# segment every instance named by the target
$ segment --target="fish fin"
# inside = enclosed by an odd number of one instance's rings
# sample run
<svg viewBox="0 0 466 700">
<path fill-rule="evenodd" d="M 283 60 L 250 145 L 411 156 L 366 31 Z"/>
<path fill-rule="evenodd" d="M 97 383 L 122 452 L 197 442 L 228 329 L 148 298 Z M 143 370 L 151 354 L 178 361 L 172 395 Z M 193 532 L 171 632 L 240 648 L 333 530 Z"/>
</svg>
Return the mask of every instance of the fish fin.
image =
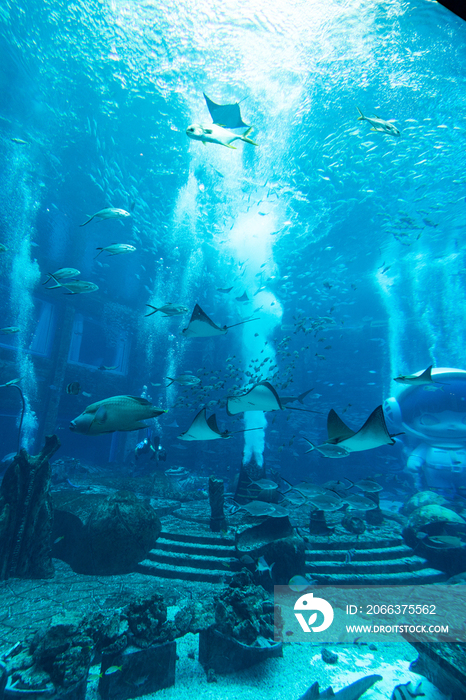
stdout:
<svg viewBox="0 0 466 700">
<path fill-rule="evenodd" d="M 432 369 L 432 365 L 431 365 L 425 370 L 424 371 L 420 376 L 419 374 L 419 379 L 421 379 L 421 378 L 425 380 L 433 381 L 431 375 Z"/>
<path fill-rule="evenodd" d="M 357 109 L 360 115 L 358 118 L 358 120 L 364 120 L 365 118 L 362 112 L 358 106 Z"/>
<path fill-rule="evenodd" d="M 153 309 L 153 311 L 145 315 L 145 317 L 148 317 L 154 314 L 159 310 L 158 308 L 153 306 L 149 304 L 147 304 L 145 305 Z"/>
<path fill-rule="evenodd" d="M 129 399 L 130 398 L 141 405 L 146 406 L 152 406 L 152 404 L 146 399 L 139 396 L 134 396 L 128 395 Z"/>
<path fill-rule="evenodd" d="M 229 149 L 237 150 L 236 147 L 235 147 L 230 144 L 221 144 L 224 145 L 226 147 L 231 148 Z"/>
<path fill-rule="evenodd" d="M 252 145 L 257 146 L 258 144 L 248 137 L 250 132 L 252 131 L 253 127 L 251 126 L 241 136 L 241 140 L 242 140 Z"/>
<path fill-rule="evenodd" d="M 106 421 L 108 416 L 106 408 L 104 406 L 100 406 L 95 415 L 94 420 L 95 421 L 102 424 Z"/>
</svg>

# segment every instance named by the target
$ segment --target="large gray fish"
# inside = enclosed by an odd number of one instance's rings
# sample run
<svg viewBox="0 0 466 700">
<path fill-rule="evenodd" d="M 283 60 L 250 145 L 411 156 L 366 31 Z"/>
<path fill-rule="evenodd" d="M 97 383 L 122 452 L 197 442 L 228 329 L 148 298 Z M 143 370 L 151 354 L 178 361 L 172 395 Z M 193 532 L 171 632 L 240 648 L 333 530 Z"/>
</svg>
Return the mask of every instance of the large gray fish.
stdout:
<svg viewBox="0 0 466 700">
<path fill-rule="evenodd" d="M 169 387 L 171 384 L 175 382 L 182 386 L 195 386 L 200 384 L 201 380 L 197 376 L 190 374 L 181 374 L 174 378 L 168 377 L 167 375 L 166 379 L 170 380 L 170 383 L 165 386 Z"/>
<path fill-rule="evenodd" d="M 98 257 L 103 251 L 107 252 L 111 256 L 131 252 L 135 252 L 136 248 L 129 244 L 114 244 L 104 247 L 100 247 L 96 248 L 99 252 L 94 259 Z"/>
<path fill-rule="evenodd" d="M 361 110 L 357 107 L 360 114 L 357 120 L 364 120 L 368 121 L 371 125 L 372 129 L 371 130 L 399 137 L 401 135 L 399 130 L 390 122 L 375 116 L 373 117 L 368 117 L 364 116 Z"/>
<path fill-rule="evenodd" d="M 51 278 L 58 280 L 70 278 L 74 278 L 80 275 L 80 271 L 74 268 L 61 268 L 53 273 L 47 273 L 48 277 L 46 281 L 42 283 L 47 285 Z M 53 286 L 49 289 L 54 288 Z"/>
<path fill-rule="evenodd" d="M 125 395 L 111 397 L 89 405 L 78 417 L 70 422 L 70 431 L 91 435 L 96 435 L 120 431 L 130 431 L 142 429 L 148 427 L 141 421 L 159 416 L 167 411 L 155 407 L 147 400 L 143 398 Z"/>
<path fill-rule="evenodd" d="M 60 283 L 52 274 L 51 277 L 57 284 L 51 287 L 47 287 L 47 289 L 55 289 L 59 287 L 65 288 L 69 291 L 65 294 L 77 294 L 88 293 L 96 291 L 100 288 L 94 283 L 82 280 L 75 280 L 71 279 L 62 283 Z"/>
<path fill-rule="evenodd" d="M 167 303 L 160 307 L 156 307 L 149 304 L 145 305 L 154 310 L 144 316 L 148 317 L 152 315 L 159 311 L 160 311 L 166 315 L 163 317 L 171 317 L 171 316 L 183 314 L 188 312 L 188 308 L 184 306 L 170 303 Z"/>
<path fill-rule="evenodd" d="M 130 213 L 122 209 L 116 208 L 105 208 L 93 214 L 87 221 L 79 225 L 82 227 L 86 225 L 96 218 L 101 220 L 114 219 L 124 219 L 130 217 L 131 215 Z"/>
</svg>

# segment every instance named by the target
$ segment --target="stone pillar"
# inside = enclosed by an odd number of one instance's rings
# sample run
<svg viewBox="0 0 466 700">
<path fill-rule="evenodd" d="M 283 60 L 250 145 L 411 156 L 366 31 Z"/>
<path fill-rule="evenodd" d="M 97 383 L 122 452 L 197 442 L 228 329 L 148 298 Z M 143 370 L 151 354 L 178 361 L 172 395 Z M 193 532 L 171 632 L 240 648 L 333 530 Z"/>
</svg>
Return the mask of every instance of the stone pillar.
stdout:
<svg viewBox="0 0 466 700">
<path fill-rule="evenodd" d="M 50 467 L 49 460 L 60 446 L 58 438 L 54 435 L 46 437 L 45 446 L 39 455 L 31 456 L 23 449 L 17 454 L 5 473 L 0 489 L 0 580 L 5 580 L 11 577 L 26 578 L 49 578 L 53 576 L 54 569 L 51 557 L 51 538 L 53 518 L 53 510 L 50 492 Z"/>
<path fill-rule="evenodd" d="M 219 532 L 222 530 L 227 528 L 227 525 L 223 510 L 224 504 L 224 487 L 223 480 L 217 478 L 213 476 L 210 476 L 209 481 L 209 498 L 211 511 L 210 528 L 212 532 Z"/>
<path fill-rule="evenodd" d="M 378 525 L 382 524 L 383 520 L 383 515 L 379 505 L 379 492 L 363 492 L 363 495 L 370 500 L 374 501 L 377 505 L 377 508 L 370 510 L 366 511 L 365 515 L 365 519 L 368 524 L 373 525 Z"/>
<path fill-rule="evenodd" d="M 309 530 L 310 534 L 320 535 L 324 535 L 331 534 L 335 528 L 331 528 L 327 525 L 324 511 L 312 506 L 311 505 Z"/>
</svg>

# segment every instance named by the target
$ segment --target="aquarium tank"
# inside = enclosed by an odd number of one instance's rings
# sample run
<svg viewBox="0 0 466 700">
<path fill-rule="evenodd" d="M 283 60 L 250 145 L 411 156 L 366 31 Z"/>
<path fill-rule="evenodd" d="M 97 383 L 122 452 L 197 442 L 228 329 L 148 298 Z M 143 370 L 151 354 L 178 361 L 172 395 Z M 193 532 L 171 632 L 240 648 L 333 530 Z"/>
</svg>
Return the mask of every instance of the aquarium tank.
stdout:
<svg viewBox="0 0 466 700">
<path fill-rule="evenodd" d="M 253 700 L 466 699 L 466 32 L 464 9 L 427 0 L 259 0 L 252 3 L 150 0 L 4 0 L 0 14 L 0 699 L 115 700 L 143 697 Z"/>
</svg>

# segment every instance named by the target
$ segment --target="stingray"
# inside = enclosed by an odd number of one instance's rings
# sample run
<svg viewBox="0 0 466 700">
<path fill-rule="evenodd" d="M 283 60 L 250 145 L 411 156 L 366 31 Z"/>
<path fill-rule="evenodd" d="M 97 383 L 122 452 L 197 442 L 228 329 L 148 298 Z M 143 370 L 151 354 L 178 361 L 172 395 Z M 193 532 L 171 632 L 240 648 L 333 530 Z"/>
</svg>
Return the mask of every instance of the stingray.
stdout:
<svg viewBox="0 0 466 700">
<path fill-rule="evenodd" d="M 244 292 L 241 296 L 237 297 L 235 297 L 236 300 L 240 302 L 245 302 L 250 301 L 248 296 L 246 292 Z"/>
<path fill-rule="evenodd" d="M 238 396 L 228 396 L 226 408 L 227 414 L 231 416 L 242 412 L 255 411 L 267 411 L 282 410 L 280 399 L 276 391 L 269 382 L 265 381 L 254 385 L 249 391 L 242 395 Z"/>
<path fill-rule="evenodd" d="M 320 693 L 319 684 L 317 680 L 298 700 L 320 700 L 324 699 L 343 700 L 358 700 L 366 691 L 370 689 L 375 682 L 383 679 L 379 674 L 373 674 L 359 679 L 348 686 L 344 687 L 337 692 L 333 691 L 331 686 L 324 691 Z"/>
<path fill-rule="evenodd" d="M 350 452 L 363 451 L 371 449 L 388 444 L 392 445 L 396 443 L 392 438 L 396 435 L 390 435 L 387 428 L 381 404 L 372 412 L 362 427 L 356 432 L 352 431 L 338 416 L 332 408 L 328 417 L 328 430 L 329 438 L 327 442 L 332 444 L 336 444 Z"/>
<path fill-rule="evenodd" d="M 329 412 L 327 422 L 328 440 L 320 445 L 314 445 L 307 438 L 303 438 L 311 445 L 311 450 L 315 449 L 326 457 L 345 457 L 353 452 L 369 450 L 387 444 L 396 444 L 392 438 L 399 434 L 390 435 L 385 422 L 382 406 L 378 406 L 370 415 L 362 427 L 356 432 L 349 428 L 339 417 L 333 409 Z"/>
<path fill-rule="evenodd" d="M 186 441 L 201 441 L 221 439 L 225 439 L 229 438 L 234 434 L 251 430 L 256 430 L 261 428 L 252 428 L 244 430 L 220 432 L 217 423 L 215 414 L 212 414 L 208 419 L 206 415 L 206 408 L 203 408 L 195 417 L 188 429 L 179 435 L 178 439 Z"/>
<path fill-rule="evenodd" d="M 242 121 L 239 103 L 220 105 L 215 103 L 203 92 L 207 106 L 207 107 L 214 123 L 227 128 L 234 128 L 247 127 L 248 125 Z"/>
<path fill-rule="evenodd" d="M 207 420 L 206 412 L 206 408 L 203 408 L 195 417 L 189 428 L 178 436 L 178 439 L 188 441 L 201 441 L 212 440 L 231 437 L 231 433 L 227 431 L 221 433 L 218 427 L 215 414 L 212 414 Z"/>
<path fill-rule="evenodd" d="M 196 304 L 187 328 L 183 329 L 183 334 L 187 337 L 210 337 L 227 334 L 229 328 L 244 324 L 250 321 L 260 320 L 258 319 L 249 319 L 227 326 L 220 327 L 213 322 L 205 313 L 198 304 Z"/>
<path fill-rule="evenodd" d="M 427 369 L 422 372 L 409 375 L 401 375 L 393 379 L 398 383 L 405 384 L 412 386 L 423 386 L 432 384 L 449 385 L 446 383 L 440 382 L 432 378 L 432 364 Z"/>
<path fill-rule="evenodd" d="M 395 382 L 416 386 L 430 384 L 434 381 L 431 376 L 432 368 L 431 364 L 426 370 L 419 374 L 407 375 L 401 375 L 393 379 Z"/>
</svg>

